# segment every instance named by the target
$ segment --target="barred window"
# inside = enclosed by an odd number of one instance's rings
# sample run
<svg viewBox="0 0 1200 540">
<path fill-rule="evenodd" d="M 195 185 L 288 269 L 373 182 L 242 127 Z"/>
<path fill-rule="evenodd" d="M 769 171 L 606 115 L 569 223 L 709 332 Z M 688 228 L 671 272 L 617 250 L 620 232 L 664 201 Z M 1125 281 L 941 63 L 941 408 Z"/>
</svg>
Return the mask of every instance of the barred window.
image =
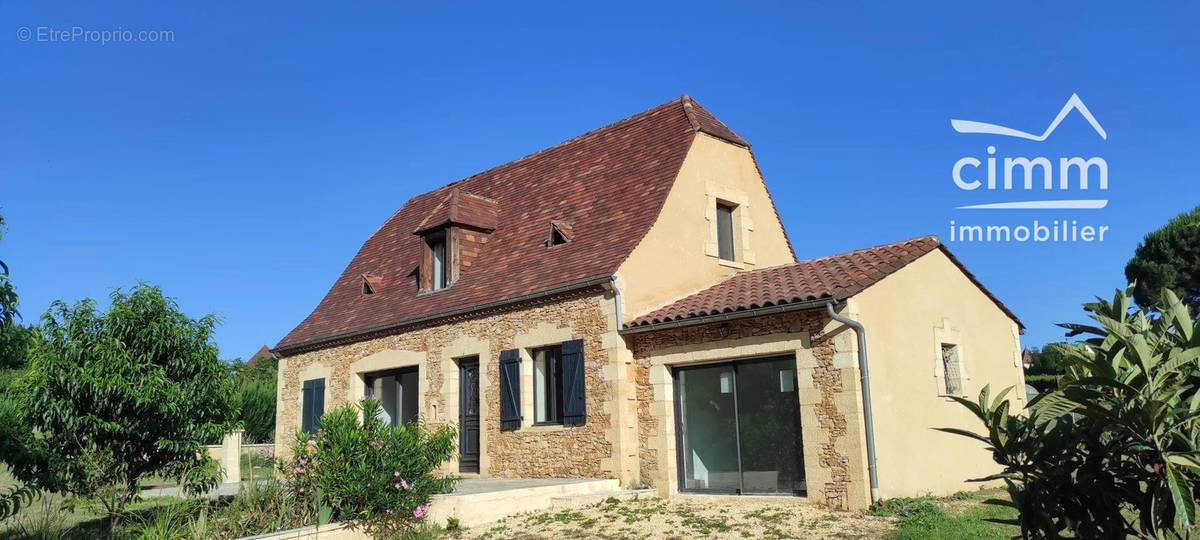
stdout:
<svg viewBox="0 0 1200 540">
<path fill-rule="evenodd" d="M 957 345 L 943 343 L 941 347 L 945 390 L 945 395 L 962 395 L 963 391 L 961 372 L 961 363 Z"/>
</svg>

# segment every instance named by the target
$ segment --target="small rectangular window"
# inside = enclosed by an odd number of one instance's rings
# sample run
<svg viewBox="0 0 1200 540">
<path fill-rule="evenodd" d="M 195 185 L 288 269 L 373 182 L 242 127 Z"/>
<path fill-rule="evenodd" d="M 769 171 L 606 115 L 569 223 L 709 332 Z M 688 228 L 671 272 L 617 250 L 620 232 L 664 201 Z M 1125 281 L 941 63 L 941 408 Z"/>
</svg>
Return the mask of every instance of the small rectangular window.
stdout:
<svg viewBox="0 0 1200 540">
<path fill-rule="evenodd" d="M 716 211 L 718 255 L 720 259 L 730 261 L 735 261 L 733 217 L 734 207 L 721 203 L 717 203 Z"/>
<path fill-rule="evenodd" d="M 534 362 L 534 384 L 535 424 L 562 424 L 563 408 L 562 347 L 557 345 L 548 347 L 539 348 L 532 351 Z"/>
<path fill-rule="evenodd" d="M 439 290 L 447 287 L 447 271 L 446 244 L 444 235 L 429 239 L 428 243 L 431 253 L 431 290 Z"/>
<path fill-rule="evenodd" d="M 942 344 L 941 347 L 945 392 L 946 395 L 962 395 L 963 391 L 961 372 L 961 363 L 959 357 L 957 345 L 951 344 Z"/>
<path fill-rule="evenodd" d="M 380 419 L 390 425 L 396 425 L 412 423 L 417 421 L 419 404 L 419 374 L 417 368 L 406 368 L 398 370 L 370 373 L 365 376 L 365 393 L 366 397 L 378 399 L 382 405 L 379 414 Z"/>
</svg>

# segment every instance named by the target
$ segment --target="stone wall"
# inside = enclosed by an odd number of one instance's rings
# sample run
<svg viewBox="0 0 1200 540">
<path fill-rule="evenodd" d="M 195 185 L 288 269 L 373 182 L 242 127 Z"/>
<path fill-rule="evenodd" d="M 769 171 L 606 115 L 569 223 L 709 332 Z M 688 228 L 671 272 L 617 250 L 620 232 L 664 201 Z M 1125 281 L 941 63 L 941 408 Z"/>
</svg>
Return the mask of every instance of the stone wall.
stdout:
<svg viewBox="0 0 1200 540">
<path fill-rule="evenodd" d="M 849 429 L 852 420 L 861 421 L 855 400 L 859 395 L 856 383 L 858 370 L 850 360 L 854 354 L 853 334 L 818 311 L 797 311 L 766 316 L 628 335 L 634 356 L 639 446 L 638 465 L 642 482 L 656 487 L 663 495 L 677 491 L 673 404 L 670 368 L 690 362 L 702 362 L 795 352 L 796 356 L 802 426 L 804 462 L 809 498 L 829 508 L 844 509 L 860 507 L 859 501 L 848 494 L 863 465 L 856 462 L 862 443 L 854 439 L 862 431 Z M 866 488 L 858 486 L 857 493 Z"/>
<path fill-rule="evenodd" d="M 277 417 L 277 454 L 285 456 L 301 420 L 301 381 L 322 376 L 326 377 L 326 411 L 362 397 L 362 373 L 402 365 L 418 365 L 422 381 L 421 418 L 430 423 L 457 423 L 458 376 L 455 359 L 472 354 L 480 357 L 481 429 L 481 475 L 501 477 L 619 477 L 620 467 L 615 455 L 619 430 L 614 428 L 614 387 L 622 340 L 616 337 L 614 305 L 610 294 L 596 289 L 515 309 L 288 356 L 280 360 Z M 583 426 L 532 426 L 532 387 L 524 376 L 521 387 L 525 424 L 516 431 L 499 430 L 499 356 L 501 350 L 519 348 L 523 351 L 522 373 L 531 373 L 528 347 L 557 344 L 568 339 L 584 340 L 587 419 Z M 458 472 L 456 460 L 447 472 Z"/>
</svg>

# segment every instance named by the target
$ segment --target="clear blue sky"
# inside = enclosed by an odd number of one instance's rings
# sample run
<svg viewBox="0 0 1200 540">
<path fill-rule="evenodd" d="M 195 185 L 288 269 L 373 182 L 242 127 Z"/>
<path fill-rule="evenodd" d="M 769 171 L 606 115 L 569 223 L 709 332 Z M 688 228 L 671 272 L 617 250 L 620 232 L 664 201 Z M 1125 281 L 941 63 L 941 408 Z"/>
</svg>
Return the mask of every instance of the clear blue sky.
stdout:
<svg viewBox="0 0 1200 540">
<path fill-rule="evenodd" d="M 1123 266 L 1143 234 L 1199 203 L 1200 59 L 1194 5 L 1175 12 L 1130 3 L 1117 10 L 1086 4 L 1056 9 L 1005 4 L 984 12 L 957 2 L 919 10 L 905 4 L 735 6 L 728 2 L 653 7 L 645 3 L 503 2 L 444 11 L 382 3 L 370 7 L 232 2 L 50 5 L 44 2 L 5 2 L 0 8 L 0 108 L 0 210 L 10 225 L 0 255 L 11 266 L 27 320 L 35 320 L 53 299 L 104 298 L 110 288 L 142 280 L 163 286 L 191 314 L 217 312 L 225 318 L 217 337 L 225 359 L 248 355 L 264 343 L 273 344 L 308 315 L 368 235 L 411 196 L 688 93 L 751 142 L 799 257 L 808 258 L 924 234 L 948 235 L 948 220 L 1019 222 L 1066 218 L 1111 225 L 1104 244 L 951 244 L 951 250 L 1029 326 L 1024 342 L 1033 346 L 1062 337 L 1054 322 L 1081 320 L 1080 303 L 1123 284 Z M 948 173 L 955 161 L 997 143 L 1003 155 L 1102 156 L 1111 167 L 1105 210 L 1013 213 L 953 210 L 958 205 L 1017 200 L 1019 194 L 961 192 Z M 954 133 L 950 118 L 993 122 L 1039 134 L 1072 93 L 1077 92 L 1109 134 L 1102 142 L 1080 116 L 1072 114 L 1045 144 Z M 167 43 L 20 42 L 20 27 L 58 29 L 171 30 L 175 40 Z"/>
</svg>

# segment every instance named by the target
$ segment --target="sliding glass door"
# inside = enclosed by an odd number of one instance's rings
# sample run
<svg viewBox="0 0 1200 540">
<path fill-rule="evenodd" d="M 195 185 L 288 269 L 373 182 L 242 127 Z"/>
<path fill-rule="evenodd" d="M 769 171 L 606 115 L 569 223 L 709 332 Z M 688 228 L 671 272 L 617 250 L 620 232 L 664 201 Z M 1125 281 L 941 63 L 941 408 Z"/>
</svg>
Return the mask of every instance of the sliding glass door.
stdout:
<svg viewBox="0 0 1200 540">
<path fill-rule="evenodd" d="M 804 494 L 804 485 L 799 406 L 796 388 L 794 357 L 788 356 L 679 368 L 675 370 L 675 396 L 680 487 L 681 491 L 733 493 Z"/>
</svg>

